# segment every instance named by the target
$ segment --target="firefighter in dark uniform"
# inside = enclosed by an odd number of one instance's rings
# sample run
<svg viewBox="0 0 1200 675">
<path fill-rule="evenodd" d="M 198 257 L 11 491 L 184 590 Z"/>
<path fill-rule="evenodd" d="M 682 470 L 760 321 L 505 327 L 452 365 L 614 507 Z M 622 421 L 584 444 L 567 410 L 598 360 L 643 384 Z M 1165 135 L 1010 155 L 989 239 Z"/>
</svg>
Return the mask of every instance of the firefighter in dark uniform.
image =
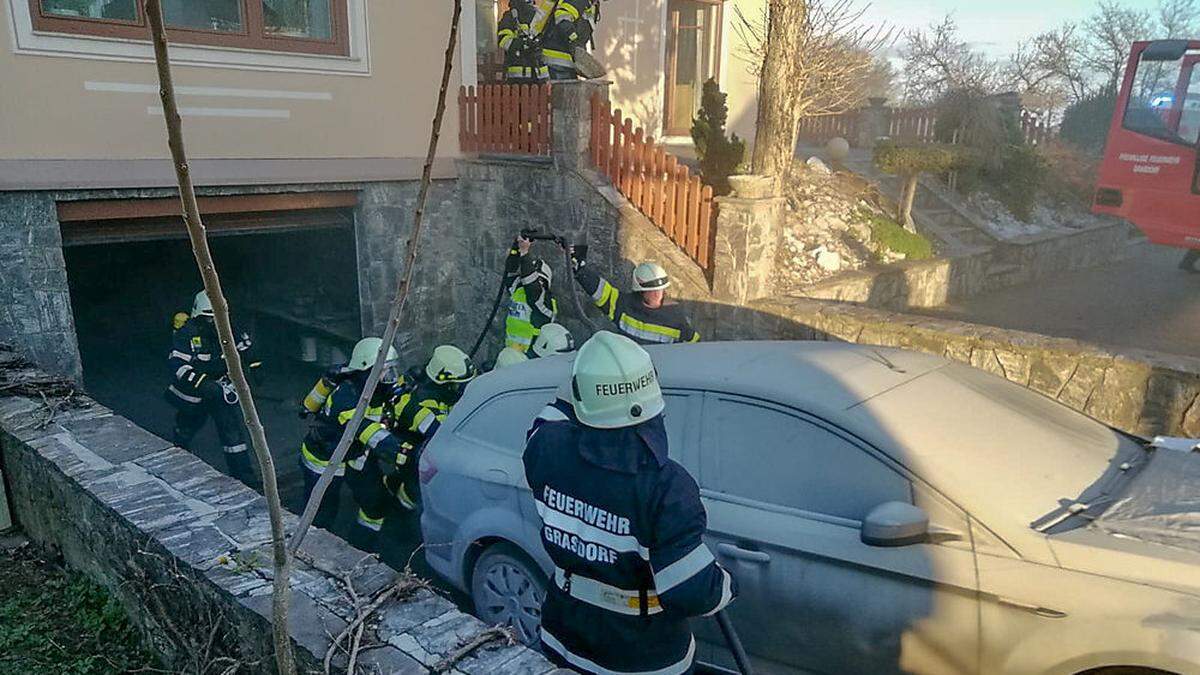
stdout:
<svg viewBox="0 0 1200 675">
<path fill-rule="evenodd" d="M 670 286 L 670 280 L 665 270 L 657 263 L 645 262 L 638 265 L 632 274 L 632 293 L 622 293 L 596 272 L 588 267 L 585 260 L 576 258 L 575 249 L 570 249 L 576 279 L 591 297 L 594 304 L 603 310 L 609 319 L 614 322 L 619 332 L 643 345 L 656 344 L 691 343 L 700 341 L 700 334 L 692 328 L 690 321 L 679 305 L 666 302 L 665 292 Z"/>
<path fill-rule="evenodd" d="M 321 475 L 329 469 L 330 461 L 345 428 L 353 416 L 370 371 L 376 361 L 382 340 L 378 338 L 366 338 L 355 344 L 349 364 L 333 367 L 317 382 L 304 399 L 301 415 L 312 419 L 300 449 L 300 459 L 307 502 Z M 344 461 L 334 469 L 335 475 L 323 499 L 313 524 L 328 530 L 337 518 L 341 491 L 348 464 L 364 468 L 367 448 L 388 444 L 394 453 L 399 453 L 399 440 L 380 433 L 384 407 L 397 380 L 396 371 L 397 353 L 393 346 L 389 348 L 379 385 L 365 412 L 364 419 Z"/>
<path fill-rule="evenodd" d="M 509 10 L 505 12 L 498 22 L 498 43 L 505 55 L 505 82 L 511 84 L 539 84 L 549 80 L 549 70 L 542 57 L 542 50 L 537 37 L 532 31 L 531 26 L 536 11 L 530 0 L 512 0 Z"/>
<path fill-rule="evenodd" d="M 551 80 L 575 80 L 578 76 L 574 56 L 575 49 L 586 45 L 592 38 L 595 24 L 599 19 L 599 0 L 540 0 L 532 24 L 534 32 L 541 35 L 543 59 L 548 66 Z"/>
<path fill-rule="evenodd" d="M 172 441 L 181 448 L 190 449 L 193 439 L 209 418 L 213 419 L 221 442 L 230 475 L 252 487 L 258 486 L 246 443 L 238 395 L 229 378 L 215 325 L 212 304 L 206 292 L 201 291 L 195 296 L 191 315 L 176 314 L 169 363 L 173 378 L 165 394 L 166 399 L 177 409 Z M 262 363 L 248 356 L 253 344 L 246 332 L 237 335 L 236 347 L 250 371 L 258 369 Z"/>
<path fill-rule="evenodd" d="M 509 293 L 509 309 L 506 321 L 506 346 L 524 353 L 530 349 L 543 326 L 554 322 L 558 314 L 558 304 L 552 293 L 552 270 L 545 261 L 530 255 L 531 240 L 518 236 L 508 257 L 505 270 Z"/>
<path fill-rule="evenodd" d="M 383 483 L 386 492 L 394 496 L 405 510 L 416 511 L 420 502 L 419 483 L 417 470 L 420 453 L 462 395 L 464 387 L 477 376 L 478 372 L 470 357 L 455 346 L 443 345 L 436 348 L 424 370 L 415 369 L 406 374 L 397 384 L 385 411 L 386 423 L 400 441 L 402 448 L 402 460 L 391 470 L 385 472 Z M 378 517 L 381 526 L 384 513 L 372 513 Z"/>
<path fill-rule="evenodd" d="M 681 466 L 668 458 L 667 435 L 662 416 L 664 403 L 650 356 L 632 340 L 603 330 L 584 343 L 575 359 L 568 401 L 561 398 L 543 411 L 530 429 L 524 456 L 525 471 L 542 523 L 542 542 L 556 569 L 542 608 L 542 644 L 548 656 L 559 665 L 588 673 L 652 673 L 670 675 L 691 672 L 696 646 L 687 618 L 712 615 L 726 607 L 736 595 L 736 586 L 702 541 L 707 521 L 697 485 Z"/>
</svg>

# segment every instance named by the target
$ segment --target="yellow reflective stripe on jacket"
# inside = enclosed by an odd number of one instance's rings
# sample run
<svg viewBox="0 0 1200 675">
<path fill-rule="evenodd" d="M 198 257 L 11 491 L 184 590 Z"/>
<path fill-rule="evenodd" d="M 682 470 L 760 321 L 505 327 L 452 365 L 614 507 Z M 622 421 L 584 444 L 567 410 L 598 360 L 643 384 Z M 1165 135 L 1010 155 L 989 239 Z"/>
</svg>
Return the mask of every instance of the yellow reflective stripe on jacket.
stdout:
<svg viewBox="0 0 1200 675">
<path fill-rule="evenodd" d="M 566 52 L 544 48 L 543 53 L 544 59 L 547 64 L 565 67 L 573 67 L 574 64 L 572 55 Z"/>
<path fill-rule="evenodd" d="M 571 2 L 567 1 L 568 2 L 560 2 L 555 12 L 555 16 L 556 22 L 568 19 L 574 21 L 579 19 L 581 15 L 576 7 Z"/>
<path fill-rule="evenodd" d="M 620 318 L 620 326 L 623 332 L 647 341 L 666 343 L 672 343 L 680 341 L 681 333 L 679 329 L 641 321 L 623 313 Z"/>
<path fill-rule="evenodd" d="M 307 447 L 306 443 L 302 443 L 301 449 L 302 461 L 308 469 L 318 474 L 322 474 L 328 467 L 330 463 L 328 460 L 322 460 L 314 455 Z M 335 474 L 337 476 L 344 476 L 345 470 L 345 464 L 344 462 L 337 467 Z"/>
<path fill-rule="evenodd" d="M 366 420 L 378 421 L 382 418 L 383 406 L 374 406 L 376 407 L 367 406 L 364 417 Z M 337 418 L 340 425 L 345 425 L 352 419 L 355 412 L 354 408 L 343 411 L 338 414 Z"/>
<path fill-rule="evenodd" d="M 698 343 L 701 339 L 700 333 L 698 331 L 694 331 L 691 339 L 686 342 L 691 343 Z"/>
<path fill-rule="evenodd" d="M 516 34 L 515 30 L 501 29 L 498 34 L 499 45 L 501 49 L 508 50 L 509 45 L 514 41 Z"/>
<path fill-rule="evenodd" d="M 381 422 L 374 422 L 367 425 L 358 436 L 358 441 L 366 447 L 374 448 L 385 438 L 391 433 Z"/>
<path fill-rule="evenodd" d="M 408 430 L 416 432 L 421 430 L 422 425 L 428 417 L 434 414 L 432 410 L 423 406 L 422 406 L 413 417 L 413 422 Z"/>
</svg>

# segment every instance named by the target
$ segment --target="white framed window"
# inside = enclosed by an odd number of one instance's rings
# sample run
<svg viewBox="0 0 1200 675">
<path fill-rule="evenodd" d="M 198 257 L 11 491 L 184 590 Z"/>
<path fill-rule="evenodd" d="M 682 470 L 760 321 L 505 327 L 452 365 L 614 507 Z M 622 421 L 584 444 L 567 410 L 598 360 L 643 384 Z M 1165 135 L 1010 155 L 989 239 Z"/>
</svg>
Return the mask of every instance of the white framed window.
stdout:
<svg viewBox="0 0 1200 675">
<path fill-rule="evenodd" d="M 172 61 L 185 65 L 359 75 L 370 74 L 366 0 L 167 0 L 164 4 L 172 47 Z M 15 53 L 106 60 L 146 62 L 154 60 L 144 16 L 139 0 L 3 0 L 9 4 Z"/>
</svg>

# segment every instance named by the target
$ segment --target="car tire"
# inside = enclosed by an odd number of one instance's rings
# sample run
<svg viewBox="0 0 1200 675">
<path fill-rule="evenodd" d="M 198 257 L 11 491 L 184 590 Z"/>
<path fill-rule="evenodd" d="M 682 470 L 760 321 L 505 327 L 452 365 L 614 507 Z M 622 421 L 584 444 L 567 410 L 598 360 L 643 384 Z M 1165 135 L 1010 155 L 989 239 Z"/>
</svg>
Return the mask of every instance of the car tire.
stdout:
<svg viewBox="0 0 1200 675">
<path fill-rule="evenodd" d="M 546 583 L 545 576 L 537 565 L 512 544 L 498 543 L 489 547 L 481 554 L 472 571 L 470 588 L 476 616 L 488 624 L 509 626 L 514 629 L 518 638 L 526 645 L 536 645 L 539 641 L 541 606 L 546 594 Z"/>
</svg>

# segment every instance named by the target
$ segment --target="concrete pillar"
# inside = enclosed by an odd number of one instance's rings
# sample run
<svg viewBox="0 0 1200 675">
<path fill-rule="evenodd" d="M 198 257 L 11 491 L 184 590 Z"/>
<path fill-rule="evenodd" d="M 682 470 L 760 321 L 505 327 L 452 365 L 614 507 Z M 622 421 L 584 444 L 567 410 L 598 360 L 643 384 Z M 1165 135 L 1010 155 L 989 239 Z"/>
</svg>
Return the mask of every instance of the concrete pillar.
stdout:
<svg viewBox="0 0 1200 675">
<path fill-rule="evenodd" d="M 870 98 L 868 106 L 860 109 L 854 138 L 848 139 L 855 148 L 873 149 L 877 140 L 888 135 L 890 126 L 890 110 L 886 106 L 886 98 Z"/>
<path fill-rule="evenodd" d="M 713 266 L 712 291 L 715 298 L 721 301 L 739 305 L 771 294 L 777 254 L 784 224 L 785 200 L 778 196 L 775 178 L 760 176 L 734 176 L 729 179 L 735 193 L 717 199 L 718 209 Z"/>
<path fill-rule="evenodd" d="M 588 157 L 592 123 L 591 102 L 593 94 L 599 93 L 607 102 L 610 83 L 606 81 L 580 80 L 574 81 L 555 82 L 551 89 L 552 121 L 552 153 L 556 163 L 560 168 L 575 169 L 590 167 Z"/>
</svg>

